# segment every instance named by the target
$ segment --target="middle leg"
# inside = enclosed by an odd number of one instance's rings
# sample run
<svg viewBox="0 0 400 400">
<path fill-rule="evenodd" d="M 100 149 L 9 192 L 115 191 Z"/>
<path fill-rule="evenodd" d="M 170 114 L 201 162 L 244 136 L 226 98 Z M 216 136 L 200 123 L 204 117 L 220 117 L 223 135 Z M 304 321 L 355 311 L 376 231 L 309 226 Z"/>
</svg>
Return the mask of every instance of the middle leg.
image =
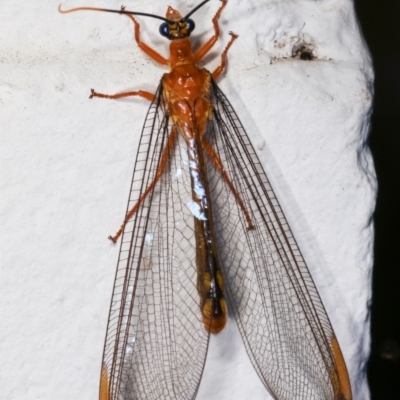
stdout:
<svg viewBox="0 0 400 400">
<path fill-rule="evenodd" d="M 212 76 L 214 80 L 222 73 L 226 66 L 227 60 L 227 53 L 229 49 L 233 43 L 238 37 L 239 36 L 235 34 L 232 32 L 228 32 L 231 36 L 231 38 L 223 52 L 221 56 L 221 62 L 220 66 L 217 67 L 212 74 Z"/>
<path fill-rule="evenodd" d="M 118 99 L 126 97 L 135 96 L 139 96 L 145 98 L 150 101 L 154 101 L 155 95 L 149 92 L 141 90 L 138 91 L 124 92 L 112 95 L 109 95 L 96 92 L 94 89 L 91 89 L 91 94 L 88 99 L 92 99 L 94 97 L 104 98 L 111 99 Z"/>
</svg>

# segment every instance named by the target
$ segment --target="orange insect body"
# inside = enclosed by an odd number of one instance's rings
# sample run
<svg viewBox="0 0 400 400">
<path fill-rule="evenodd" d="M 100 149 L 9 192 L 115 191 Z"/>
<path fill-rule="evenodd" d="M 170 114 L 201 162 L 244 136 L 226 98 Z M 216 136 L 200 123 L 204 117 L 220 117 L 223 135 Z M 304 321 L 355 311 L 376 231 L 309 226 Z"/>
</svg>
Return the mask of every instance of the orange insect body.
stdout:
<svg viewBox="0 0 400 400">
<path fill-rule="evenodd" d="M 204 148 L 202 141 L 205 132 L 205 128 L 212 111 L 212 106 L 208 97 L 210 90 L 210 73 L 205 69 L 200 69 L 195 65 L 195 61 L 190 40 L 187 37 L 171 41 L 170 48 L 169 66 L 172 71 L 163 75 L 163 97 L 166 108 L 176 128 L 184 137 L 191 157 L 190 161 L 197 170 L 197 181 L 193 180 L 193 186 L 204 185 L 206 180 L 204 162 L 204 156 L 198 153 Z M 198 279 L 198 289 L 201 300 L 201 308 L 205 329 L 215 334 L 221 331 L 226 324 L 227 314 L 226 302 L 223 296 L 223 285 L 222 276 L 218 263 L 215 245 L 209 252 L 207 250 L 206 230 L 210 230 L 209 223 L 195 219 L 196 240 L 198 251 L 197 261 Z M 182 17 L 177 10 L 169 7 L 165 17 L 171 20 L 180 21 Z M 202 200 L 193 190 L 193 199 L 199 206 Z M 210 199 L 205 199 L 209 209 L 211 203 Z M 207 221 L 211 216 L 211 210 L 207 211 Z M 213 265 L 211 269 L 207 267 L 210 261 Z M 211 253 L 211 260 L 206 259 L 210 256 L 206 253 Z M 210 287 L 214 286 L 214 294 Z"/>
<path fill-rule="evenodd" d="M 120 258 L 123 281 L 117 274 L 103 359 L 100 388 L 100 400 L 135 399 L 195 399 L 198 389 L 210 334 L 218 334 L 227 324 L 227 304 L 225 298 L 225 278 L 231 290 L 240 292 L 233 302 L 239 315 L 238 326 L 255 369 L 275 399 L 314 399 L 351 400 L 351 387 L 342 353 L 304 261 L 267 179 L 251 146 L 242 135 L 242 125 L 234 118 L 223 120 L 215 109 L 225 100 L 213 82 L 225 69 L 228 50 L 237 36 L 230 32 L 231 38 L 221 56 L 221 64 L 212 73 L 196 65 L 212 48 L 219 36 L 218 19 L 228 0 L 223 0 L 213 20 L 215 34 L 194 54 L 189 37 L 195 25 L 188 17 L 209 0 L 205 0 L 184 18 L 172 6 L 167 9 L 166 18 L 120 9 L 134 22 L 136 43 L 145 53 L 160 64 L 169 66 L 170 72 L 163 74 L 158 96 L 143 90 L 107 95 L 92 90 L 90 97 L 117 99 L 129 96 L 141 96 L 151 101 L 156 110 L 163 108 L 167 117 L 159 130 L 169 130 L 169 134 L 158 156 L 154 174 L 147 182 L 118 232 L 109 238 L 115 243 L 131 220 L 136 217 L 127 258 Z M 192 234 L 195 259 L 185 273 L 189 276 L 195 267 L 203 328 L 198 332 L 197 315 L 183 305 L 170 298 L 171 294 L 158 289 L 158 282 L 148 284 L 147 274 L 156 274 L 157 268 L 150 267 L 148 273 L 144 261 L 145 238 L 138 248 L 134 243 L 134 231 L 139 236 L 142 217 L 137 215 L 165 174 L 180 135 L 186 145 L 191 186 L 192 212 Z M 225 253 L 222 265 L 219 252 L 216 227 L 212 208 L 216 203 L 211 194 L 208 172 L 210 164 L 220 175 L 223 186 L 234 201 L 236 209 L 231 208 L 235 224 L 229 225 L 230 229 L 241 226 L 248 247 L 241 250 L 236 247 Z M 242 192 L 235 187 L 212 143 L 208 129 L 213 130 L 216 123 L 221 124 L 220 133 L 232 126 L 239 151 L 229 150 L 233 160 L 244 154 L 250 167 L 241 178 L 251 183 L 253 189 L 245 204 Z M 168 60 L 141 41 L 139 24 L 131 14 L 146 15 L 165 20 L 159 31 L 171 40 Z M 248 290 L 242 268 L 252 270 L 257 277 Z M 59 12 L 66 13 L 80 10 L 117 11 L 90 7 L 81 7 Z M 260 240 L 248 235 L 257 225 L 262 232 Z M 170 322 L 161 312 L 164 307 L 167 315 L 171 304 L 174 321 Z M 199 304 L 187 287 L 189 304 Z M 172 337 L 175 354 L 164 348 Z M 141 320 L 142 302 L 150 315 Z M 267 319 L 275 319 L 278 328 L 268 327 Z M 160 251 L 160 265 L 170 261 Z M 233 114 L 226 102 L 224 112 Z M 135 276 L 130 276 L 131 268 L 137 268 Z M 187 329 L 186 337 L 181 330 L 181 324 Z M 197 368 L 187 368 L 192 361 Z M 174 280 L 167 272 L 167 280 Z M 280 291 L 273 285 L 282 285 Z M 271 352 L 271 361 L 265 361 Z"/>
<path fill-rule="evenodd" d="M 123 232 L 126 224 L 149 194 L 161 176 L 168 160 L 168 152 L 173 146 L 178 132 L 183 135 L 187 144 L 189 157 L 192 169 L 193 200 L 199 207 L 203 207 L 207 216 L 204 221 L 195 218 L 195 231 L 197 250 L 196 262 L 198 275 L 198 282 L 197 286 L 200 297 L 200 305 L 205 329 L 211 333 L 217 334 L 225 327 L 227 320 L 227 306 L 224 298 L 222 273 L 219 264 L 216 246 L 213 242 L 211 200 L 206 198 L 208 191 L 199 196 L 198 189 L 207 185 L 207 180 L 203 149 L 208 149 L 208 154 L 218 169 L 222 170 L 221 162 L 206 141 L 204 136 L 206 125 L 212 112 L 212 105 L 209 98 L 211 79 L 219 76 L 225 67 L 227 51 L 237 36 L 231 33 L 232 38 L 222 55 L 222 62 L 212 75 L 208 70 L 196 67 L 196 61 L 200 60 L 209 51 L 216 41 L 219 33 L 219 29 L 217 19 L 228 1 L 223 0 L 221 6 L 213 19 L 216 34 L 194 55 L 189 37 L 190 32 L 186 23 L 178 11 L 169 6 L 166 13 L 166 17 L 169 22 L 170 34 L 173 38 L 170 44 L 170 56 L 167 60 L 146 45 L 140 42 L 139 35 L 139 25 L 135 19 L 129 15 L 135 25 L 135 38 L 141 48 L 151 57 L 162 64 L 168 64 L 171 71 L 163 75 L 162 82 L 164 105 L 174 125 L 166 151 L 156 177 L 136 204 L 129 212 L 120 230 L 111 239 L 114 243 Z M 146 91 L 130 92 L 111 96 L 98 93 L 93 90 L 90 97 L 117 98 L 136 95 L 152 100 L 154 96 Z M 224 176 L 243 210 L 247 221 L 250 221 L 247 211 L 227 175 Z M 98 8 L 81 7 L 60 12 L 68 12 L 82 10 L 104 11 Z M 253 224 L 249 223 L 250 229 Z"/>
<path fill-rule="evenodd" d="M 200 207 L 203 200 L 207 205 L 207 219 L 203 221 L 195 218 L 195 233 L 198 252 L 196 259 L 198 274 L 198 289 L 201 301 L 201 308 L 205 329 L 214 334 L 218 333 L 225 327 L 227 318 L 227 308 L 223 293 L 223 279 L 220 270 L 216 248 L 207 237 L 211 237 L 210 219 L 212 221 L 212 213 L 210 208 L 211 200 L 206 198 L 202 199 L 196 192 L 196 187 L 207 185 L 204 157 L 202 153 L 205 128 L 212 111 L 212 105 L 208 97 L 210 91 L 211 81 L 210 72 L 203 68 L 201 69 L 196 66 L 190 39 L 186 38 L 171 40 L 169 64 L 171 71 L 163 75 L 163 96 L 166 109 L 179 133 L 184 136 L 187 145 L 192 171 L 193 199 Z M 166 15 L 168 19 L 179 21 L 183 18 L 176 9 L 169 7 Z M 211 268 L 208 267 L 211 262 Z"/>
</svg>

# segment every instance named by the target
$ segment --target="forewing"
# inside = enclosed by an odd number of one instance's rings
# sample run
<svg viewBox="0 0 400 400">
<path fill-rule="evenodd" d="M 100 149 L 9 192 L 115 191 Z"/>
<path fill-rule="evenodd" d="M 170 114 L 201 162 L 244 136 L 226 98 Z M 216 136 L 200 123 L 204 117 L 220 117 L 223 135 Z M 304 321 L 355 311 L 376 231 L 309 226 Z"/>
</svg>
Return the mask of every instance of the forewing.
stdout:
<svg viewBox="0 0 400 400">
<path fill-rule="evenodd" d="M 191 186 L 185 145 L 178 134 L 171 152 L 166 150 L 172 128 L 162 104 L 162 85 L 160 85 L 156 97 L 148 112 L 144 126 L 137 156 L 129 199 L 128 210 L 132 208 L 155 179 L 156 173 L 162 166 L 163 150 L 168 152 L 168 161 L 161 177 L 153 189 L 141 203 L 137 211 L 125 228 L 122 239 L 105 343 L 100 391 L 100 400 L 157 400 L 161 399 L 188 400 L 195 398 L 204 366 L 208 346 L 209 334 L 204 330 L 199 307 L 199 298 L 196 287 L 195 248 L 193 234 L 193 216 L 187 206 L 191 199 Z"/>
<path fill-rule="evenodd" d="M 249 230 L 244 214 L 233 194 L 210 158 L 208 162 L 210 188 L 213 206 L 216 237 L 230 303 L 234 308 L 240 332 L 252 363 L 263 382 L 275 398 L 280 400 L 309 399 L 341 399 L 336 362 L 341 356 L 340 349 L 335 347 L 334 333 L 313 281 L 283 213 L 251 143 L 229 102 L 213 82 L 211 96 L 214 108 L 213 115 L 208 127 L 207 138 L 220 159 L 238 194 L 244 202 L 255 229 Z"/>
</svg>

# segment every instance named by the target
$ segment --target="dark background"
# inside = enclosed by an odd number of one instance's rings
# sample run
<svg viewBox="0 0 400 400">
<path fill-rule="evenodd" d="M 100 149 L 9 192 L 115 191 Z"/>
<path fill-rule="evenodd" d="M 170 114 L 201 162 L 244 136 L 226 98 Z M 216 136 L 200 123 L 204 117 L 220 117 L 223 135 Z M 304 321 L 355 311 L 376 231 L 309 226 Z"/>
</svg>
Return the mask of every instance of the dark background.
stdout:
<svg viewBox="0 0 400 400">
<path fill-rule="evenodd" d="M 375 217 L 375 259 L 373 275 L 373 300 L 371 310 L 372 351 L 368 367 L 368 374 L 372 400 L 400 400 L 400 232 L 400 44 L 400 0 L 355 0 L 356 9 L 363 33 L 372 55 L 375 72 L 375 90 L 374 111 L 372 117 L 372 129 L 369 141 L 375 164 L 379 187 Z"/>
</svg>

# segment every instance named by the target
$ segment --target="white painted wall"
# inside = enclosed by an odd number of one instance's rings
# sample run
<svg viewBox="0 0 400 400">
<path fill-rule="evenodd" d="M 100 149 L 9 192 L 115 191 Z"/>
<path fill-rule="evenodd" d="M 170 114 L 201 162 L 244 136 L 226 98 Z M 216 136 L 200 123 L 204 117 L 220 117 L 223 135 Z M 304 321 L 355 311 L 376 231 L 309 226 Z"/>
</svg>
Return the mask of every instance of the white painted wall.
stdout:
<svg viewBox="0 0 400 400">
<path fill-rule="evenodd" d="M 118 250 L 107 241 L 107 236 L 118 228 L 124 213 L 137 145 L 148 103 L 140 98 L 116 102 L 97 99 L 89 101 L 90 87 L 108 93 L 139 89 L 154 91 L 164 70 L 139 51 L 132 41 L 132 26 L 128 19 L 117 15 L 89 12 L 62 15 L 57 12 L 58 0 L 23 2 L 3 0 L 0 6 L 0 119 L 1 123 L 0 166 L 1 253 L 0 262 L 0 347 L 2 399 L 9 400 L 90 400 L 97 399 L 100 363 Z M 355 400 L 369 399 L 365 370 L 369 349 L 369 314 L 373 229 L 371 221 L 376 191 L 376 183 L 371 155 L 366 145 L 371 107 L 373 73 L 369 54 L 360 33 L 351 0 L 230 0 L 221 20 L 222 33 L 220 41 L 206 61 L 210 71 L 219 63 L 219 54 L 228 40 L 230 29 L 241 36 L 229 53 L 229 69 L 218 82 L 238 113 L 259 153 L 318 288 L 342 348 L 350 372 Z M 235 327 L 232 323 L 224 333 L 213 339 L 198 400 L 264 400 L 270 398 L 255 374 L 239 339 L 234 336 Z M 126 1 L 127 9 L 163 14 L 168 4 L 188 12 L 198 1 Z M 194 40 L 198 45 L 211 35 L 211 18 L 220 4 L 213 0 L 194 15 L 197 25 Z M 141 18 L 143 38 L 167 55 L 168 41 L 158 36 L 158 21 Z M 121 2 L 112 0 L 71 1 L 63 7 L 89 5 L 119 9 Z M 306 61 L 292 58 L 293 52 L 303 44 L 311 48 L 317 59 Z"/>
</svg>

